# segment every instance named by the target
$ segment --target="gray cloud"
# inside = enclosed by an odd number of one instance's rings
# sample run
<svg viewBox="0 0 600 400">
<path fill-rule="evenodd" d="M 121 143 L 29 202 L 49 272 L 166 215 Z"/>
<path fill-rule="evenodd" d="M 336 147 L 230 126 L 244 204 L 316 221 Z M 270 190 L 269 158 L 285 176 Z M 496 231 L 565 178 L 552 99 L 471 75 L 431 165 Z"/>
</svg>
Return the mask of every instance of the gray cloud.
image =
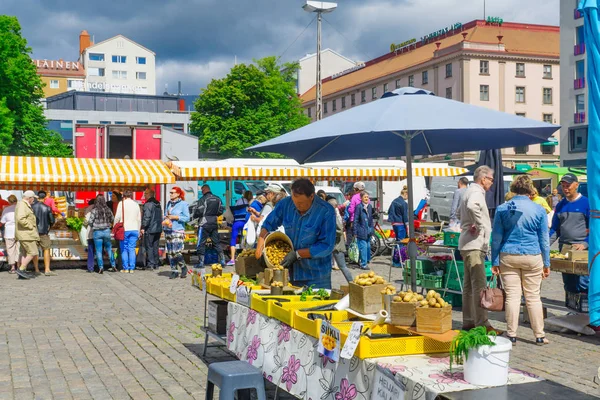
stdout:
<svg viewBox="0 0 600 400">
<path fill-rule="evenodd" d="M 35 58 L 77 59 L 79 31 L 86 29 L 98 42 L 121 33 L 157 53 L 157 91 L 162 92 L 166 83 L 173 91 L 178 80 L 182 80 L 185 93 L 196 93 L 212 79 L 224 76 L 237 58 L 240 63 L 270 55 L 280 55 L 292 43 L 313 17 L 301 9 L 304 0 L 220 0 L 141 0 L 94 2 L 67 0 L 3 0 L 2 9 L 5 14 L 17 15 Z M 388 52 L 389 44 L 420 36 L 455 22 L 466 22 L 483 16 L 483 0 L 340 0 L 337 11 L 325 16 L 323 27 L 323 46 L 331 48 L 353 59 L 365 61 Z M 559 0 L 487 0 L 487 15 L 503 17 L 504 21 L 548 24 L 559 24 Z M 290 61 L 315 51 L 315 23 L 283 54 L 282 61 Z"/>
</svg>

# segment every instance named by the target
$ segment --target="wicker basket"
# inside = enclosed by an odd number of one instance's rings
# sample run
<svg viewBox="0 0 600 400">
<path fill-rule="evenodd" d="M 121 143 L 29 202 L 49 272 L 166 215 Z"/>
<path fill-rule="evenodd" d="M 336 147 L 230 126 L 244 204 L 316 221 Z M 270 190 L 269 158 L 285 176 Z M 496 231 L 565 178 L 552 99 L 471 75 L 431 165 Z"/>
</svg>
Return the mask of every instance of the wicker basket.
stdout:
<svg viewBox="0 0 600 400">
<path fill-rule="evenodd" d="M 274 241 L 281 240 L 287 243 L 291 248 L 293 252 L 294 248 L 291 240 L 288 236 L 281 232 L 276 231 L 271 233 L 266 237 L 265 242 L 265 249 L 270 243 Z M 263 251 L 263 257 L 268 268 L 275 268 L 275 265 L 271 263 L 266 255 L 266 251 Z"/>
</svg>

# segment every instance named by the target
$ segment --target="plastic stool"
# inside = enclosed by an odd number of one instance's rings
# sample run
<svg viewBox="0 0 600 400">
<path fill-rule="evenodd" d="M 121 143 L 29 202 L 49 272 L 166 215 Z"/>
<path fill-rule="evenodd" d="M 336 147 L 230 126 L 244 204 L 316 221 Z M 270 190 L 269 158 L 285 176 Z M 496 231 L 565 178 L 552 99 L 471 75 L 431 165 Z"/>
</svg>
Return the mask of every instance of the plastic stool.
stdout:
<svg viewBox="0 0 600 400">
<path fill-rule="evenodd" d="M 206 400 L 212 400 L 214 392 L 215 385 L 220 388 L 219 400 L 234 400 L 236 391 L 243 390 L 256 389 L 258 400 L 266 400 L 263 377 L 260 370 L 243 361 L 231 361 L 227 362 L 212 363 L 209 366 L 207 387 L 206 390 Z"/>
</svg>

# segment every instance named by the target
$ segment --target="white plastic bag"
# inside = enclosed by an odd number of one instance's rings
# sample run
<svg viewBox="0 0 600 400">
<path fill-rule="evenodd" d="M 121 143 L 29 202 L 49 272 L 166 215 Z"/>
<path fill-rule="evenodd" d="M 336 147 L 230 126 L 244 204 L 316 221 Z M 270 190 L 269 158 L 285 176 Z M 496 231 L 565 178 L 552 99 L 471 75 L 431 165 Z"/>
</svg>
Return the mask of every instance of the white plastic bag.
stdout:
<svg viewBox="0 0 600 400">
<path fill-rule="evenodd" d="M 256 242 L 256 226 L 255 222 L 251 220 L 250 218 L 246 224 L 245 223 L 244 230 L 246 233 L 245 237 L 246 241 L 247 247 L 253 247 Z"/>
<path fill-rule="evenodd" d="M 88 245 L 88 228 L 84 226 L 83 225 L 79 233 L 79 235 L 80 241 L 83 247 L 87 247 Z"/>
</svg>

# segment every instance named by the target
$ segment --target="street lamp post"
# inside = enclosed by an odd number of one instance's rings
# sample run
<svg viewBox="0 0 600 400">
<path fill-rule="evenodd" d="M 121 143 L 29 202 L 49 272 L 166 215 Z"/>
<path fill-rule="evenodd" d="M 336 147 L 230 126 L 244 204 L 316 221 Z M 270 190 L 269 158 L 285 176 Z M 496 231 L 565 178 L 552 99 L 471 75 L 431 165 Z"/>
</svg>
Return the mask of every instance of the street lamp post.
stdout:
<svg viewBox="0 0 600 400">
<path fill-rule="evenodd" d="M 316 120 L 322 119 L 322 96 L 321 65 L 321 29 L 322 13 L 329 13 L 333 11 L 337 8 L 337 3 L 307 0 L 303 8 L 307 12 L 317 12 L 317 42 L 316 65 L 316 113 L 315 111 Z"/>
</svg>

